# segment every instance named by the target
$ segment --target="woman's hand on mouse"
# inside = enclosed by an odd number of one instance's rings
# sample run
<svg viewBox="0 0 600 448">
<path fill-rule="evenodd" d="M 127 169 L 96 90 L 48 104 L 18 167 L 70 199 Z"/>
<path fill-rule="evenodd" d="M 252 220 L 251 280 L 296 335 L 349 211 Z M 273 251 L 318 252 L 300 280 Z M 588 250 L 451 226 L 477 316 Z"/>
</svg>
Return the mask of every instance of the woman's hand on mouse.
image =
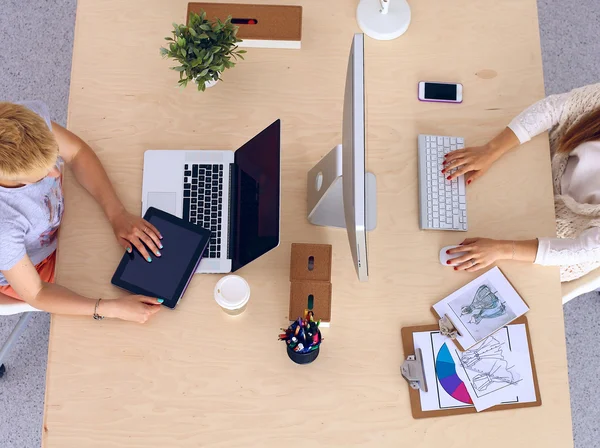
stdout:
<svg viewBox="0 0 600 448">
<path fill-rule="evenodd" d="M 457 170 L 446 177 L 450 180 L 465 174 L 465 180 L 468 185 L 486 173 L 491 166 L 501 155 L 498 151 L 496 151 L 488 144 L 483 146 L 469 147 L 462 149 L 453 151 L 445 155 L 445 158 L 443 163 L 444 167 L 442 171 L 443 175 L 455 168 Z"/>
<path fill-rule="evenodd" d="M 452 264 L 456 265 L 454 270 L 464 270 L 468 272 L 474 272 L 489 266 L 499 260 L 512 258 L 513 250 L 513 241 L 498 240 L 483 238 L 471 238 L 463 241 L 460 246 L 446 251 L 450 255 L 460 253 L 465 253 L 464 255 L 451 259 Z"/>
<path fill-rule="evenodd" d="M 115 318 L 127 321 L 141 323 L 145 323 L 149 318 L 160 310 L 163 300 L 139 295 L 128 295 L 112 300 L 102 300 L 98 306 L 97 313 L 108 318 Z"/>
<path fill-rule="evenodd" d="M 161 242 L 162 236 L 158 230 L 151 224 L 142 218 L 134 215 L 123 209 L 120 212 L 111 217 L 110 221 L 118 241 L 127 251 L 131 253 L 134 246 L 148 262 L 152 262 L 152 257 L 149 252 L 152 252 L 157 258 L 161 256 L 160 249 L 164 248 Z"/>
</svg>

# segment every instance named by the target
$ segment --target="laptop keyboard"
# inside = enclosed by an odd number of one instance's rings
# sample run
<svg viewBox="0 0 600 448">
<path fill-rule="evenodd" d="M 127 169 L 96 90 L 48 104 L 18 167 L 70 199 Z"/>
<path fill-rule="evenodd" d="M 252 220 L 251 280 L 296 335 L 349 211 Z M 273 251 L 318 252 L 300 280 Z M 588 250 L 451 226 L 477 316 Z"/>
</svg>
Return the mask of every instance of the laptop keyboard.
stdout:
<svg viewBox="0 0 600 448">
<path fill-rule="evenodd" d="M 185 164 L 183 198 L 183 218 L 212 231 L 210 241 L 204 254 L 204 258 L 221 258 L 221 250 L 222 218 L 223 196 L 223 165 L 213 164 Z"/>
</svg>

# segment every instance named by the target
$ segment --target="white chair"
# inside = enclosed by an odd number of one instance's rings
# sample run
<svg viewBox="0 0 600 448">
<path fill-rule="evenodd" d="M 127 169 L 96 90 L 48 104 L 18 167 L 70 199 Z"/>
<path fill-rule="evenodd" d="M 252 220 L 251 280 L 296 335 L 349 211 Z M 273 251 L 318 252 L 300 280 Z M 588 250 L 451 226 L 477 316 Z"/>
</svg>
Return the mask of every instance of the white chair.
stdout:
<svg viewBox="0 0 600 448">
<path fill-rule="evenodd" d="M 569 301 L 583 294 L 600 289 L 600 267 L 575 280 L 562 283 L 562 299 L 563 305 Z"/>
<path fill-rule="evenodd" d="M 41 311 L 24 302 L 19 302 L 15 301 L 15 303 L 7 304 L 0 304 L 0 315 L 14 315 L 23 313 L 13 330 L 4 344 L 0 349 L 0 379 L 4 374 L 6 370 L 3 362 L 7 357 L 10 351 L 16 343 L 26 327 L 34 312 Z"/>
</svg>

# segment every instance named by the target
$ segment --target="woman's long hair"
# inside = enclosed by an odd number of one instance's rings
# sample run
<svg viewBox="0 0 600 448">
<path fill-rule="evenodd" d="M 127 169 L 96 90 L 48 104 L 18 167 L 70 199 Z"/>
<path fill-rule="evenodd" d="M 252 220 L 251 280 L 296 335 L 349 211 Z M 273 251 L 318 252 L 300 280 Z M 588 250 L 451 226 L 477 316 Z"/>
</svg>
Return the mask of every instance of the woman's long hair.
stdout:
<svg viewBox="0 0 600 448">
<path fill-rule="evenodd" d="M 581 119 L 566 132 L 559 141 L 557 152 L 565 153 L 569 153 L 584 142 L 600 140 L 600 107 L 583 116 Z"/>
</svg>

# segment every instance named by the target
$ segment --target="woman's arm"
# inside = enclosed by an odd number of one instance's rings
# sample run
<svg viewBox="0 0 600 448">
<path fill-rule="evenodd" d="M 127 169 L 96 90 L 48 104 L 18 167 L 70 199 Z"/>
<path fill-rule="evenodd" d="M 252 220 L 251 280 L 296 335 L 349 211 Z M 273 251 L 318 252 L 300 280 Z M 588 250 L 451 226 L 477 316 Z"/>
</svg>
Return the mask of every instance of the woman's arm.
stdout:
<svg viewBox="0 0 600 448">
<path fill-rule="evenodd" d="M 482 238 L 472 238 L 464 240 L 459 247 L 447 251 L 448 254 L 466 253 L 463 256 L 452 258 L 448 263 L 455 266 L 454 270 L 465 270 L 468 272 L 474 272 L 489 266 L 499 260 L 510 260 L 523 261 L 533 263 L 536 258 L 536 254 L 538 250 L 538 240 L 497 240 Z"/>
<path fill-rule="evenodd" d="M 589 262 L 600 261 L 600 228 L 594 227 L 583 232 L 576 238 L 539 238 L 539 248 L 536 255 L 535 263 L 542 265 L 572 265 L 584 262 Z"/>
<path fill-rule="evenodd" d="M 558 123 L 564 110 L 565 104 L 571 93 L 567 93 L 549 96 L 535 103 L 526 109 L 513 119 L 508 126 L 515 134 L 518 138 L 521 144 L 525 143 L 535 136 L 543 132 L 548 130 Z"/>
<path fill-rule="evenodd" d="M 15 266 L 2 272 L 6 279 L 18 295 L 22 299 L 35 308 L 52 313 L 59 314 L 93 316 L 97 300 L 80 295 L 62 286 L 43 282 L 28 256 L 24 256 Z M 127 296 L 114 300 L 102 300 L 98 306 L 97 313 L 104 316 L 143 323 L 152 315 L 159 311 L 162 300 L 139 296 Z"/>
<path fill-rule="evenodd" d="M 600 262 L 600 228 L 595 227 L 582 232 L 578 238 L 542 238 L 530 240 L 516 241 L 479 238 L 467 239 L 457 248 L 448 250 L 448 254 L 456 254 L 462 252 L 467 252 L 462 256 L 454 258 L 449 264 L 456 265 L 454 270 L 465 270 L 469 272 L 473 272 L 488 266 L 499 260 L 515 260 L 550 266 L 565 266 L 588 262 Z"/>
<path fill-rule="evenodd" d="M 564 109 L 566 101 L 572 93 L 567 93 L 558 95 L 552 95 L 530 106 L 511 121 L 509 125 L 497 136 L 485 145 L 477 147 L 471 147 L 451 152 L 445 156 L 444 168 L 442 172 L 449 180 L 465 174 L 467 185 L 487 172 L 493 163 L 510 150 L 528 141 L 534 136 L 552 127 L 559 121 Z"/>
<path fill-rule="evenodd" d="M 58 142 L 60 155 L 70 167 L 78 182 L 90 193 L 103 209 L 113 228 L 119 242 L 127 251 L 132 252 L 132 243 L 149 263 L 152 259 L 147 248 L 157 256 L 161 256 L 159 249 L 163 247 L 160 241 L 162 237 L 155 227 L 140 217 L 129 214 L 119 199 L 105 170 L 94 151 L 79 137 L 53 122 L 53 132 Z"/>
</svg>

